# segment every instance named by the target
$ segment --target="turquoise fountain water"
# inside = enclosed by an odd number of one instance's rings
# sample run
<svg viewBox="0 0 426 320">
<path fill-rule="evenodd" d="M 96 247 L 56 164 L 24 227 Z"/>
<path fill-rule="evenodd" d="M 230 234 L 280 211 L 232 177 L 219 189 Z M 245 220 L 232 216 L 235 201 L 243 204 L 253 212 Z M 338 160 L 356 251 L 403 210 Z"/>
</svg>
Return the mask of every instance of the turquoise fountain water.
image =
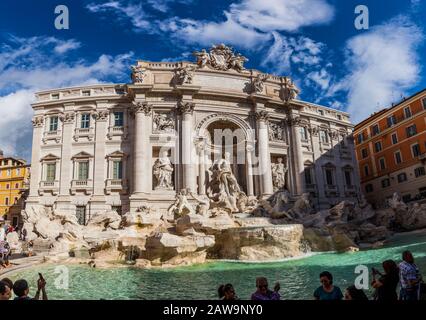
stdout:
<svg viewBox="0 0 426 320">
<path fill-rule="evenodd" d="M 361 264 L 381 269 L 381 262 L 387 259 L 393 259 L 399 263 L 402 251 L 411 250 L 416 258 L 416 262 L 422 271 L 426 274 L 426 232 L 394 236 L 388 246 L 380 249 L 362 251 L 355 253 L 329 253 L 319 254 L 296 260 L 270 263 L 253 263 L 217 262 L 189 267 L 164 270 L 147 270 L 128 268 L 99 269 L 73 265 L 68 266 L 69 270 L 69 290 L 55 288 L 54 283 L 57 276 L 54 272 L 54 266 L 38 266 L 18 272 L 8 276 L 14 280 L 25 278 L 34 286 L 38 277 L 38 272 L 42 272 L 48 283 L 48 293 L 50 299 L 217 299 L 217 287 L 223 283 L 232 283 L 241 299 L 248 299 L 255 288 L 255 279 L 259 276 L 266 276 L 269 280 L 271 286 L 278 280 L 281 284 L 281 293 L 284 299 L 312 299 L 312 293 L 319 284 L 318 276 L 321 271 L 328 270 L 334 274 L 336 286 L 340 286 L 342 290 L 354 282 L 356 275 L 354 271 L 356 266 Z M 31 287 L 31 292 L 35 293 L 35 288 Z"/>
</svg>

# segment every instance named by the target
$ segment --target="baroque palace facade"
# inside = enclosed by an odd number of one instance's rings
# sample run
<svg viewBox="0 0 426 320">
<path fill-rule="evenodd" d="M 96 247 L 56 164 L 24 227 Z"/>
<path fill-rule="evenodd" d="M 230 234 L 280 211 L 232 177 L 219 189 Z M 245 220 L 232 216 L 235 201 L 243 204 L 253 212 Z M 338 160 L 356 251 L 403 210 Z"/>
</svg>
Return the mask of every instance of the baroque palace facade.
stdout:
<svg viewBox="0 0 426 320">
<path fill-rule="evenodd" d="M 28 206 L 48 206 L 54 209 L 76 212 L 82 224 L 94 212 L 104 210 L 133 211 L 145 205 L 167 209 L 181 192 L 188 193 L 190 201 L 212 198 L 216 195 L 235 191 L 250 198 L 268 198 L 278 190 L 287 189 L 293 197 L 309 192 L 317 209 L 326 208 L 344 199 L 353 200 L 357 197 L 359 181 L 352 136 L 353 127 L 346 113 L 296 99 L 299 91 L 290 78 L 275 76 L 244 68 L 245 58 L 223 44 L 193 54 L 197 57 L 196 63 L 184 62 L 155 62 L 139 61 L 132 68 L 132 82 L 128 84 L 107 84 L 51 90 L 37 93 L 34 105 L 32 165 L 32 176 Z M 233 171 L 225 186 L 234 189 L 214 191 L 211 182 L 222 177 L 211 177 L 227 168 Z M 214 171 L 215 165 L 225 169 Z"/>
<path fill-rule="evenodd" d="M 0 149 L 0 220 L 6 220 L 14 226 L 19 226 L 21 210 L 24 209 L 25 203 L 25 199 L 27 195 L 29 187 L 30 165 L 27 164 L 25 160 L 19 159 L 12 157 L 5 157 Z"/>
<path fill-rule="evenodd" d="M 405 202 L 426 198 L 426 89 L 388 108 L 382 110 L 374 114 L 357 125 L 354 132 L 362 190 L 369 201 L 379 207 L 386 204 L 386 200 L 392 197 L 394 192 L 398 192 Z"/>
</svg>

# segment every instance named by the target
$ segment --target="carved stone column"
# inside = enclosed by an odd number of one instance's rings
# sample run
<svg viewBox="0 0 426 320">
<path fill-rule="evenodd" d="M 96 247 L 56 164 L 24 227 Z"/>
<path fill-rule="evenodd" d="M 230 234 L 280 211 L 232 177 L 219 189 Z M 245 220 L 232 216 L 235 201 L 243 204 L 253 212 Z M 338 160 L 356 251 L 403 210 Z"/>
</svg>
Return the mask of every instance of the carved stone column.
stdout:
<svg viewBox="0 0 426 320">
<path fill-rule="evenodd" d="M 250 196 L 254 196 L 254 183 L 253 179 L 254 179 L 253 173 L 252 162 L 252 158 L 254 149 L 252 145 L 247 144 L 246 149 L 246 170 L 247 190 L 247 194 L 250 198 Z"/>
<path fill-rule="evenodd" d="M 291 137 L 292 141 L 291 146 L 291 156 L 292 154 L 291 161 L 293 162 L 294 188 L 293 192 L 295 195 L 299 195 L 303 193 L 303 182 L 302 177 L 304 169 L 302 147 L 301 143 L 300 124 L 300 119 L 299 115 L 291 114 L 288 122 L 290 126 L 291 130 Z"/>
<path fill-rule="evenodd" d="M 152 189 L 151 157 L 151 153 L 149 141 L 149 132 L 151 125 L 152 108 L 147 102 L 136 102 L 134 105 L 135 118 L 134 131 L 134 181 L 134 194 L 149 193 Z"/>
<path fill-rule="evenodd" d="M 178 110 L 181 115 L 181 166 L 183 173 L 183 188 L 188 189 L 192 191 L 196 191 L 196 176 L 194 168 L 194 156 L 193 151 L 194 147 L 192 137 L 193 119 L 194 103 L 190 102 L 183 101 L 179 101 L 178 106 Z"/>
<path fill-rule="evenodd" d="M 199 168 L 199 172 L 198 191 L 199 195 L 204 195 L 206 194 L 205 169 L 205 145 L 204 141 L 198 141 L 197 146 L 198 159 L 199 163 L 198 162 Z"/>
<path fill-rule="evenodd" d="M 270 153 L 269 146 L 268 123 L 268 113 L 264 110 L 256 112 L 256 118 L 258 134 L 258 144 L 259 166 L 260 174 L 261 176 L 262 194 L 264 197 L 269 196 L 273 194 L 273 187 L 271 167 Z"/>
</svg>

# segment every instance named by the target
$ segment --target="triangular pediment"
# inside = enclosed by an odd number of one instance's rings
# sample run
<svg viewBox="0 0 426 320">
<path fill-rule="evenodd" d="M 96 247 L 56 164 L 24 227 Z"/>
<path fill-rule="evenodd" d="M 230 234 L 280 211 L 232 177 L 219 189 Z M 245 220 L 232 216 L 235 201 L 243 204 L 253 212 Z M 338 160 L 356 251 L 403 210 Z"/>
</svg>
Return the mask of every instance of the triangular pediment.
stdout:
<svg viewBox="0 0 426 320">
<path fill-rule="evenodd" d="M 107 158 L 122 158 L 128 156 L 123 152 L 118 150 L 116 151 L 115 151 L 107 155 Z"/>
<path fill-rule="evenodd" d="M 84 152 L 81 152 L 73 156 L 72 159 L 81 159 L 90 158 L 94 157 L 92 155 L 88 153 L 83 151 Z"/>
<path fill-rule="evenodd" d="M 51 161 L 61 159 L 55 155 L 51 154 L 49 154 L 40 159 L 41 163 L 43 161 Z"/>
</svg>

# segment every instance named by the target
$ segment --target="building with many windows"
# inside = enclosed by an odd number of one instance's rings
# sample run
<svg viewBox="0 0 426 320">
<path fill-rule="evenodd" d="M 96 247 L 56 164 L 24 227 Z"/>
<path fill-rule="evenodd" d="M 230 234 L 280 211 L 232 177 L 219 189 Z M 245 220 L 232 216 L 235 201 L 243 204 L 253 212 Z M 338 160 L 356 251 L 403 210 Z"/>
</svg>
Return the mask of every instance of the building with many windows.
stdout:
<svg viewBox="0 0 426 320">
<path fill-rule="evenodd" d="M 25 200 L 29 187 L 30 165 L 26 164 L 25 160 L 19 159 L 12 157 L 4 157 L 3 153 L 0 149 L 0 216 L 11 223 L 15 226 L 20 223 L 20 214 L 22 209 L 23 211 L 25 204 Z"/>
<path fill-rule="evenodd" d="M 358 162 L 362 189 L 368 200 L 379 206 L 383 205 L 386 199 L 390 198 L 395 191 L 400 193 L 404 201 L 408 201 L 426 197 L 426 175 L 425 171 L 426 157 L 426 89 L 389 108 L 376 113 L 356 126 L 354 134 L 356 142 L 356 151 Z"/>
<path fill-rule="evenodd" d="M 314 206 L 326 209 L 344 199 L 355 199 L 359 190 L 352 133 L 353 129 L 347 113 L 306 102 L 297 99 L 298 90 L 289 77 L 279 77 L 243 68 L 243 57 L 225 46 L 220 45 L 199 53 L 197 63 L 183 62 L 155 62 L 139 61 L 132 69 L 132 83 L 65 88 L 37 93 L 34 105 L 32 171 L 29 206 L 48 206 L 58 210 L 75 212 L 83 224 L 93 212 L 105 210 L 134 211 L 145 205 L 167 209 L 181 190 L 187 190 L 196 198 L 208 197 L 212 201 L 226 201 L 232 198 L 232 194 L 245 194 L 248 198 L 269 197 L 279 190 L 286 189 L 294 196 L 311 193 Z M 215 180 L 219 177 L 226 188 L 215 190 Z"/>
</svg>

